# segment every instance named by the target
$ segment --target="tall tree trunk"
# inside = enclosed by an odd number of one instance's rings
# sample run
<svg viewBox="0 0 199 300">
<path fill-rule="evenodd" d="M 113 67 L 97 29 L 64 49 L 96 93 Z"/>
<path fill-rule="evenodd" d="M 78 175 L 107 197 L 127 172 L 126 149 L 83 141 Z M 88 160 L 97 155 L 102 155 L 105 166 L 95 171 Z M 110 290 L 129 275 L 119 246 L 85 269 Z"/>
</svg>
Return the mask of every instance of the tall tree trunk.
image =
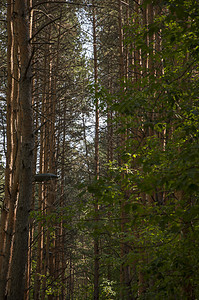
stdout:
<svg viewBox="0 0 199 300">
<path fill-rule="evenodd" d="M 24 296 L 24 300 L 28 300 L 30 296 L 30 292 L 31 282 L 32 278 L 31 277 L 32 264 L 33 248 L 32 246 L 34 238 L 34 225 L 33 218 L 31 218 L 30 221 L 29 230 L 28 251 L 28 259 L 27 266 L 26 279 L 25 288 L 26 292 Z M 36 168 L 37 154 L 38 156 L 37 149 L 38 140 L 37 137 L 38 137 L 36 134 L 34 151 L 33 158 L 33 174 L 36 174 Z M 29 33 L 30 39 L 32 38 L 33 30 L 33 22 L 35 25 L 34 10 L 31 10 L 29 20 Z M 35 97 L 33 96 L 36 83 L 36 78 L 34 78 L 32 84 L 32 105 L 34 105 L 36 101 Z M 35 208 L 35 186 L 34 184 L 33 189 L 31 207 L 32 212 Z M 38 128 L 38 113 L 36 112 L 32 114 L 35 121 L 35 128 Z M 33 4 L 33 0 L 29 0 L 28 5 L 29 10 L 31 8 Z M 32 63 L 34 66 L 34 57 Z"/>
<path fill-rule="evenodd" d="M 120 0 L 118 0 L 118 26 L 119 42 L 120 64 L 120 73 L 119 75 L 121 83 L 127 82 L 128 74 L 128 64 L 127 62 L 128 58 L 128 54 L 127 49 L 124 48 L 124 34 L 123 25 L 124 21 L 123 18 L 125 17 L 123 11 L 123 2 Z M 125 187 L 122 187 L 123 192 L 124 196 L 120 203 L 120 216 L 121 220 L 120 222 L 121 230 L 120 253 L 120 257 L 122 262 L 127 255 L 129 250 L 128 245 L 124 242 L 124 238 L 126 234 L 126 226 L 128 215 L 126 208 L 127 202 L 128 202 L 129 194 Z M 131 295 L 130 282 L 130 267 L 121 262 L 120 269 L 120 299 L 132 299 Z M 126 129 L 124 129 L 124 133 L 120 134 L 120 141 L 121 153 L 126 152 L 126 145 L 128 133 Z M 124 162 L 120 154 L 119 160 L 119 164 L 123 164 Z M 125 93 L 125 88 L 121 87 L 121 92 L 123 96 Z M 125 178 L 126 174 L 124 173 L 122 176 L 122 180 Z M 128 9 L 126 12 L 126 18 L 128 15 Z M 121 124 L 121 126 L 126 126 L 126 124 Z M 121 103 L 123 100 L 121 96 Z"/>
<path fill-rule="evenodd" d="M 94 71 L 95 93 L 95 125 L 95 175 L 98 181 L 99 177 L 99 106 L 97 94 L 98 88 L 97 89 L 98 80 L 98 76 L 97 55 L 97 49 L 96 28 L 96 21 L 95 2 L 96 1 L 92 0 L 93 10 L 93 41 L 94 63 Z M 94 200 L 95 220 L 96 226 L 96 230 L 94 240 L 94 294 L 93 298 L 94 300 L 98 300 L 99 298 L 99 241 L 98 228 L 99 208 L 97 196 Z"/>
<path fill-rule="evenodd" d="M 0 242 L 2 255 L 0 265 L 1 274 L 0 287 L 0 299 L 6 292 L 6 286 L 8 282 L 9 272 L 10 268 L 9 267 L 10 259 L 12 251 L 13 233 L 15 221 L 15 206 L 17 199 L 18 193 L 19 171 L 19 156 L 20 138 L 19 140 L 20 132 L 20 123 L 18 117 L 19 112 L 18 103 L 18 62 L 17 64 L 18 56 L 18 48 L 16 27 L 11 17 L 14 10 L 14 4 L 12 1 L 8 3 L 7 17 L 8 27 L 8 49 L 7 53 L 8 65 L 8 79 L 7 102 L 7 153 L 6 157 L 5 190 L 5 200 L 1 218 L 1 227 L 2 233 Z"/>
<path fill-rule="evenodd" d="M 11 195 L 11 173 L 12 165 L 11 156 L 12 150 L 11 127 L 12 103 L 12 94 L 13 80 L 12 76 L 13 64 L 13 50 L 14 46 L 13 35 L 13 22 L 11 18 L 12 14 L 12 9 L 11 0 L 8 0 L 7 13 L 7 33 L 8 37 L 7 54 L 7 63 L 8 77 L 7 100 L 7 113 L 6 117 L 7 123 L 7 132 L 6 130 L 7 138 L 7 147 L 6 158 L 5 181 L 5 198 L 1 212 L 0 241 L 0 270 L 1 274 L 0 279 L 0 297 L 2 300 L 5 294 L 5 290 L 7 279 L 7 274 L 6 274 L 3 266 L 5 259 L 5 252 L 6 232 L 8 213 Z"/>
<path fill-rule="evenodd" d="M 46 68 L 47 70 L 47 58 L 45 55 L 43 62 L 43 67 L 44 73 L 42 73 L 43 77 L 42 92 L 41 90 L 42 98 L 42 111 L 40 119 L 41 127 L 39 141 L 40 139 L 39 160 L 39 172 L 44 174 L 47 170 L 45 168 L 45 133 L 47 124 L 46 124 L 48 120 L 45 117 L 45 113 L 46 107 L 45 103 L 47 79 Z M 34 300 L 38 300 L 41 296 L 40 289 L 41 282 L 40 278 L 40 274 L 44 275 L 43 272 L 44 247 L 44 230 L 43 223 L 42 221 L 38 221 L 38 225 L 37 229 L 38 235 L 37 252 L 36 263 L 36 270 L 34 282 Z M 41 183 L 40 185 L 39 183 L 38 198 L 38 208 L 41 213 L 42 217 L 45 213 L 45 204 L 46 190 L 45 183 Z M 48 46 L 49 45 L 45 44 L 45 53 L 47 53 Z"/>
<path fill-rule="evenodd" d="M 32 101 L 31 72 L 31 48 L 29 42 L 29 28 L 27 16 L 28 13 L 26 3 L 22 0 L 15 0 L 15 12 L 16 10 L 15 22 L 18 35 L 17 35 L 20 54 L 20 64 L 21 70 L 19 88 L 19 95 L 21 115 L 20 114 L 21 122 L 21 136 L 20 163 L 19 196 L 16 215 L 16 222 L 14 239 L 12 263 L 11 268 L 11 279 L 10 292 L 8 299 L 19 300 L 23 299 L 25 287 L 25 270 L 27 262 L 29 225 L 29 216 L 32 198 L 32 169 L 34 141 L 33 126 Z"/>
</svg>

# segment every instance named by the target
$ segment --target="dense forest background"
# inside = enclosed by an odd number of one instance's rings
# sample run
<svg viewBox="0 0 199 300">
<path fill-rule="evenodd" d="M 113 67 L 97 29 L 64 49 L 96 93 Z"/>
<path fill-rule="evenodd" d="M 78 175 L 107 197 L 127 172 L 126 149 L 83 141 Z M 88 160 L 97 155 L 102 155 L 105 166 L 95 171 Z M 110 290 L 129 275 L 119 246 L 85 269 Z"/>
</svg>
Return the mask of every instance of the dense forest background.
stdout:
<svg viewBox="0 0 199 300">
<path fill-rule="evenodd" d="M 0 7 L 0 203 L 1 207 L 0 248 L 0 299 L 18 300 L 27 299 L 97 300 L 174 299 L 199 299 L 199 82 L 198 78 L 199 46 L 199 6 L 197 0 L 63 0 L 1 0 Z"/>
</svg>

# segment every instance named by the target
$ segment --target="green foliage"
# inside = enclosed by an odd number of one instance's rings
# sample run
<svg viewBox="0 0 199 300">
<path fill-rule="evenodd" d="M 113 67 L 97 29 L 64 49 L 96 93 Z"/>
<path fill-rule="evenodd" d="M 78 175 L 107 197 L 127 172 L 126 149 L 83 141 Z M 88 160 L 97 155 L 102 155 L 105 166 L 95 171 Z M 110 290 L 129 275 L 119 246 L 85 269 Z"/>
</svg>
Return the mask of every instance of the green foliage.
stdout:
<svg viewBox="0 0 199 300">
<path fill-rule="evenodd" d="M 116 295 L 116 292 L 114 292 L 113 288 L 114 283 L 115 282 L 111 281 L 104 279 L 102 283 L 101 284 L 102 291 L 101 295 L 101 299 L 111 300 L 116 298 L 113 297 Z"/>
<path fill-rule="evenodd" d="M 106 176 L 94 181 L 88 188 L 89 192 L 98 198 L 101 209 L 100 215 L 103 219 L 100 223 L 100 234 L 106 231 L 109 235 L 109 244 L 114 245 L 114 238 L 127 245 L 130 249 L 120 262 L 130 266 L 136 264 L 131 287 L 134 293 L 138 295 L 138 275 L 141 271 L 145 283 L 144 294 L 138 299 L 188 299 L 188 294 L 191 290 L 195 298 L 199 297 L 198 279 L 199 275 L 199 253 L 198 249 L 199 209 L 199 122 L 198 99 L 198 46 L 199 10 L 196 1 L 171 0 L 173 1 L 157 1 L 163 9 L 150 26 L 143 26 L 142 22 L 136 23 L 135 19 L 140 20 L 139 15 L 135 15 L 131 24 L 125 27 L 126 37 L 126 45 L 133 46 L 132 50 L 139 50 L 142 56 L 148 55 L 156 72 L 145 71 L 144 66 L 137 65 L 137 69 L 142 75 L 136 82 L 126 82 L 120 94 L 110 96 L 106 98 L 107 92 L 101 89 L 100 96 L 103 101 L 109 104 L 116 117 L 114 122 L 120 125 L 119 133 L 129 132 L 125 147 L 119 149 L 122 162 L 120 166 L 115 162 L 109 163 L 109 170 Z M 154 52 L 154 41 L 146 44 L 146 37 L 158 35 L 162 37 L 161 49 Z M 123 208 L 128 219 L 125 223 L 125 234 L 121 227 L 121 203 L 125 203 Z M 113 253 L 107 255 L 107 262 Z M 145 5 L 152 2 L 145 0 Z"/>
<path fill-rule="evenodd" d="M 198 218 L 199 212 L 199 150 L 198 67 L 198 39 L 199 17 L 197 1 L 180 0 L 154 1 L 147 0 L 142 7 L 152 2 L 163 10 L 156 16 L 153 23 L 145 26 L 139 12 L 132 17 L 132 22 L 125 27 L 125 46 L 139 52 L 141 57 L 149 58 L 154 71 L 148 69 L 143 65 L 132 66 L 140 75 L 137 81 L 129 77 L 122 85 L 117 83 L 117 55 L 113 55 L 118 49 L 118 29 L 114 31 L 115 24 L 101 26 L 98 36 L 104 42 L 107 38 L 114 39 L 115 43 L 106 53 L 104 47 L 100 47 L 98 55 L 103 62 L 99 68 L 100 85 L 88 84 L 89 80 L 82 64 L 74 70 L 72 63 L 61 75 L 64 83 L 58 83 L 60 90 L 68 88 L 64 79 L 74 82 L 72 97 L 64 99 L 68 113 L 68 123 L 73 130 L 68 129 L 65 147 L 68 157 L 64 158 L 67 166 L 64 181 L 64 204 L 62 208 L 56 207 L 52 213 L 38 212 L 37 207 L 30 217 L 50 232 L 50 240 L 54 239 L 57 226 L 62 222 L 66 239 L 64 243 L 67 262 L 72 261 L 76 288 L 72 292 L 75 299 L 93 299 L 93 239 L 98 237 L 100 248 L 100 299 L 121 299 L 121 292 L 126 289 L 120 283 L 121 265 L 130 269 L 130 287 L 135 299 L 186 299 L 189 286 L 193 289 L 195 298 L 199 297 L 199 258 L 199 222 Z M 93 110 L 97 101 L 99 101 L 99 107 L 102 118 L 111 113 L 111 124 L 114 128 L 113 133 L 118 137 L 117 150 L 118 160 L 105 165 L 105 148 L 101 144 L 106 140 L 106 132 L 100 131 L 100 152 L 101 173 L 99 179 L 95 178 L 88 183 L 87 168 L 90 176 L 93 165 L 93 157 L 89 147 L 87 163 L 85 160 L 84 147 L 76 142 L 80 136 L 82 112 L 88 118 L 88 106 Z M 41 280 L 46 280 L 47 284 L 46 294 L 58 296 L 62 286 L 59 278 L 53 282 L 52 278 L 42 275 Z M 71 45 L 69 56 L 74 56 L 73 50 L 81 48 L 71 35 L 69 41 Z M 86 92 L 76 104 L 72 99 L 76 99 L 86 77 Z M 69 66 L 64 47 L 61 52 L 62 64 Z M 143 279 L 144 293 L 139 295 L 139 281 L 142 274 Z M 161 45 L 159 49 L 154 49 L 155 39 L 161 35 Z M 91 131 L 87 145 L 93 147 L 91 139 L 93 132 Z M 111 84 L 104 75 L 113 74 Z M 125 246 L 126 252 L 121 255 L 121 245 Z M 100 208 L 97 214 L 94 208 L 96 202 Z M 126 134 L 125 145 L 119 141 Z M 77 54 L 74 58 L 74 64 L 80 61 Z M 63 39 L 62 44 L 68 44 L 68 39 Z M 65 275 L 70 277 L 68 268 Z M 78 192 L 77 182 L 81 182 Z M 116 14 L 109 10 L 110 15 Z M 65 109 L 64 104 L 60 113 Z M 78 36 L 78 29 L 74 34 Z M 35 265 L 32 272 L 36 272 Z M 114 56 L 113 62 L 109 59 Z"/>
</svg>

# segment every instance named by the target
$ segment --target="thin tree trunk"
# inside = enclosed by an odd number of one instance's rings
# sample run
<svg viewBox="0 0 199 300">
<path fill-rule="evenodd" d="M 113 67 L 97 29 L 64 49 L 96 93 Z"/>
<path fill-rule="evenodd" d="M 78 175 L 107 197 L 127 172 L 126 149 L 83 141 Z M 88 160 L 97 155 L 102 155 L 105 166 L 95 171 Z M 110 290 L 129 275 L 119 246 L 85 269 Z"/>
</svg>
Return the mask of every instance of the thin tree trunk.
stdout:
<svg viewBox="0 0 199 300">
<path fill-rule="evenodd" d="M 2 286 L 4 280 L 3 278 L 4 274 L 2 271 L 2 266 L 4 258 L 5 242 L 6 234 L 6 229 L 8 214 L 11 192 L 11 173 L 12 165 L 11 159 L 12 147 L 11 130 L 12 100 L 13 80 L 12 76 L 13 64 L 13 50 L 14 46 L 13 35 L 13 23 L 11 18 L 12 12 L 11 0 L 8 0 L 7 11 L 7 33 L 8 37 L 7 48 L 7 67 L 8 77 L 7 100 L 7 113 L 6 117 L 7 125 L 7 132 L 6 130 L 7 138 L 7 147 L 6 158 L 5 181 L 5 198 L 1 212 L 0 241 L 0 270 L 1 274 L 0 287 L 0 293 L 3 292 L 4 288 Z M 3 295 L 0 294 L 1 297 L 3 298 Z"/>
<path fill-rule="evenodd" d="M 3 254 L 1 264 L 1 274 L 0 297 L 6 294 L 6 287 L 10 269 L 9 267 L 10 259 L 12 252 L 13 233 L 15 221 L 15 206 L 18 194 L 19 170 L 19 155 L 20 139 L 18 138 L 20 135 L 20 126 L 18 118 L 18 70 L 17 55 L 18 57 L 18 47 L 16 29 L 14 31 L 14 23 L 11 17 L 14 3 L 9 1 L 8 6 L 8 53 L 7 52 L 8 60 L 8 80 L 7 103 L 7 164 L 5 176 L 6 177 L 5 190 L 5 199 L 4 208 L 7 207 L 9 212 L 3 208 L 1 222 L 2 237 L 1 245 Z"/>
<path fill-rule="evenodd" d="M 25 291 L 24 300 L 28 300 L 30 296 L 31 279 L 32 262 L 33 250 L 32 246 L 34 238 L 34 229 L 33 220 L 31 217 L 30 222 L 29 229 L 28 250 L 28 259 L 26 277 Z M 33 157 L 33 174 L 36 174 L 36 170 L 37 152 L 38 136 L 36 135 L 35 141 L 35 145 Z M 29 32 L 30 40 L 32 37 L 33 30 L 34 10 L 31 10 L 29 21 Z M 34 184 L 32 195 L 31 210 L 32 212 L 35 208 L 35 186 Z M 37 112 L 33 114 L 35 121 L 35 128 L 38 128 L 38 116 Z M 32 93 L 34 93 L 35 84 L 35 80 L 33 78 L 32 89 Z M 33 1 L 34 0 L 29 0 L 28 4 L 28 8 L 32 7 Z M 32 105 L 34 105 L 36 101 L 36 100 L 32 95 Z M 33 60 L 33 66 L 34 64 L 34 58 Z"/>
<path fill-rule="evenodd" d="M 95 93 L 95 104 L 96 102 L 95 111 L 95 175 L 98 181 L 99 177 L 99 106 L 97 94 L 98 88 L 97 89 L 98 80 L 98 76 L 97 55 L 97 50 L 96 29 L 96 14 L 94 5 L 96 1 L 92 0 L 93 10 L 93 41 L 94 63 L 94 71 Z M 94 204 L 95 218 L 96 227 L 94 241 L 94 293 L 93 298 L 94 300 L 98 300 L 99 298 L 99 236 L 97 231 L 98 229 L 99 208 L 97 196 L 94 200 Z"/>
<path fill-rule="evenodd" d="M 41 283 L 40 277 L 41 273 L 43 275 L 43 269 L 44 247 L 44 229 L 42 225 L 43 221 L 39 221 L 37 230 L 39 238 L 38 239 L 37 247 L 36 270 L 34 286 L 34 300 L 39 300 L 41 295 L 40 291 L 40 287 Z M 40 134 L 40 148 L 39 167 L 39 171 L 40 173 L 44 173 L 46 172 L 45 163 L 45 134 L 46 126 L 45 122 L 47 121 L 44 116 L 45 116 L 45 108 L 46 87 L 47 75 L 45 70 L 43 75 L 42 98 L 42 111 L 40 123 L 45 125 L 41 127 Z M 46 192 L 44 183 L 40 183 L 42 184 L 39 184 L 38 199 L 38 209 L 42 216 L 45 214 L 45 203 L 44 205 L 45 200 Z M 45 55 L 43 65 L 43 69 L 46 70 L 47 66 L 47 58 Z M 45 54 L 47 51 L 47 45 L 45 45 Z"/>
<path fill-rule="evenodd" d="M 121 83 L 125 82 L 125 80 L 127 76 L 125 72 L 127 69 L 125 71 L 125 59 L 124 42 L 123 19 L 123 12 L 122 1 L 118 0 L 118 15 L 119 45 L 119 49 L 120 57 L 119 61 L 120 67 L 120 73 L 119 75 Z M 126 208 L 125 210 L 126 205 L 126 201 L 128 201 L 128 197 L 125 196 L 127 192 L 124 187 L 123 191 L 125 195 L 123 199 L 121 199 L 120 206 L 120 212 L 121 224 L 120 222 L 121 229 L 121 233 L 123 236 L 121 239 L 120 244 L 120 256 L 121 260 L 124 260 L 125 256 L 126 256 L 128 251 L 127 246 L 123 240 L 123 237 L 125 236 L 127 217 Z M 129 266 L 125 266 L 124 263 L 121 263 L 120 268 L 120 298 L 122 299 L 126 299 L 126 298 L 129 293 L 129 281 L 128 277 L 129 270 Z M 124 152 L 126 147 L 127 133 L 125 129 L 125 132 L 120 135 L 120 139 L 121 143 L 120 142 L 121 151 Z M 123 162 L 120 154 L 119 159 L 119 164 L 123 165 Z M 123 87 L 121 91 L 124 95 L 125 91 Z M 125 176 L 125 174 L 123 174 L 123 176 L 122 181 Z M 123 126 L 123 124 L 120 125 Z"/>
</svg>

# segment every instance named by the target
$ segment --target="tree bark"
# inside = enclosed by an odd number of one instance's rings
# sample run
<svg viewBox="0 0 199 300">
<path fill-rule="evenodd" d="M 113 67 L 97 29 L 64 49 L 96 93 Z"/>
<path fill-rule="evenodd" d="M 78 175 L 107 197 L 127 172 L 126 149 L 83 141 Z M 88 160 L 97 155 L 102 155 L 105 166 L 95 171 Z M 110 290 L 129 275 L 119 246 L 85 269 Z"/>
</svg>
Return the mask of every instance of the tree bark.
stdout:
<svg viewBox="0 0 199 300">
<path fill-rule="evenodd" d="M 6 161 L 5 184 L 5 199 L 1 217 L 0 251 L 2 254 L 0 264 L 1 275 L 0 286 L 0 299 L 3 298 L 6 292 L 10 268 L 9 267 L 10 259 L 12 252 L 13 238 L 13 234 L 15 222 L 15 205 L 17 200 L 18 194 L 19 172 L 19 148 L 20 142 L 19 138 L 20 132 L 18 101 L 19 103 L 18 95 L 19 97 L 18 84 L 18 50 L 17 34 L 12 17 L 14 9 L 14 2 L 8 1 L 7 17 L 8 45 L 7 55 L 8 71 L 7 105 L 7 150 Z"/>
<path fill-rule="evenodd" d="M 18 42 L 20 54 L 20 64 L 21 70 L 19 88 L 19 93 L 20 109 L 21 113 L 20 117 L 21 125 L 21 138 L 20 161 L 19 196 L 16 215 L 16 222 L 14 239 L 12 263 L 11 268 L 11 283 L 10 292 L 8 296 L 8 300 L 20 300 L 24 298 L 25 282 L 25 271 L 27 262 L 28 246 L 29 222 L 29 218 L 32 196 L 32 178 L 34 138 L 33 131 L 32 103 L 31 70 L 31 48 L 29 42 L 29 27 L 27 18 L 28 14 L 26 2 L 22 0 L 15 0 L 15 22 L 18 34 Z"/>
<path fill-rule="evenodd" d="M 0 279 L 0 298 L 3 298 L 5 294 L 5 290 L 7 279 L 7 275 L 4 270 L 5 254 L 6 233 L 9 207 L 11 195 L 11 168 L 12 162 L 11 158 L 12 150 L 11 127 L 11 119 L 12 111 L 11 107 L 12 103 L 12 86 L 13 80 L 11 75 L 13 67 L 13 49 L 14 45 L 13 40 L 13 23 L 11 19 L 12 9 L 11 4 L 11 0 L 8 0 L 7 17 L 7 33 L 8 37 L 7 46 L 7 65 L 8 75 L 7 73 L 8 78 L 7 99 L 7 113 L 6 117 L 7 125 L 7 133 L 6 131 L 7 139 L 7 149 L 6 158 L 5 181 L 5 198 L 1 212 L 0 236 L 0 270 L 1 274 Z"/>
<path fill-rule="evenodd" d="M 93 9 L 93 42 L 94 64 L 94 71 L 95 93 L 95 125 L 95 174 L 97 181 L 99 178 L 99 106 L 97 94 L 98 88 L 97 89 L 98 80 L 98 76 L 97 55 L 97 50 L 96 29 L 96 16 L 95 7 L 94 8 L 95 1 L 94 0 L 92 1 Z M 96 227 L 95 231 L 94 244 L 94 293 L 93 298 L 94 300 L 98 300 L 99 298 L 99 267 L 100 269 L 99 262 L 99 235 L 98 230 L 99 212 L 99 208 L 97 196 L 94 200 L 95 222 Z"/>
</svg>

